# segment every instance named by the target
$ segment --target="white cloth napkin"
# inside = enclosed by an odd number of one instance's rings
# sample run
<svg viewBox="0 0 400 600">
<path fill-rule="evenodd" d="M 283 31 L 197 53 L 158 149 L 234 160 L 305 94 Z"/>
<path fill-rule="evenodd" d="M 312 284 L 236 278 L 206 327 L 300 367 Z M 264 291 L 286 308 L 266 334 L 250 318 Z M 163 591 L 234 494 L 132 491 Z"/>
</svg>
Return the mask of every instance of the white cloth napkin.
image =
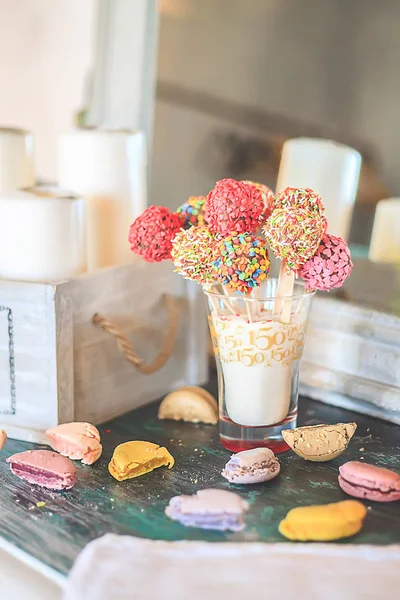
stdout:
<svg viewBox="0 0 400 600">
<path fill-rule="evenodd" d="M 90 543 L 77 558 L 66 585 L 64 600 L 208 600 L 253 600 L 257 598 L 309 600 L 389 600 L 400 599 L 400 545 L 384 547 L 330 544 L 289 544 L 178 542 L 155 541 L 109 534 Z"/>
</svg>

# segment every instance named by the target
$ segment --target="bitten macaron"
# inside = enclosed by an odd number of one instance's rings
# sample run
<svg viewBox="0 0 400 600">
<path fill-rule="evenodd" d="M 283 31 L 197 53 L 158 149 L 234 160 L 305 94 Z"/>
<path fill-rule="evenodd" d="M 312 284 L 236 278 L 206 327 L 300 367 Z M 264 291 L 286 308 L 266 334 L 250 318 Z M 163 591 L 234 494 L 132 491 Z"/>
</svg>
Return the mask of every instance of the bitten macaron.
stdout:
<svg viewBox="0 0 400 600">
<path fill-rule="evenodd" d="M 130 441 L 119 445 L 115 449 L 112 458 L 109 464 L 109 471 L 112 476 L 119 481 L 122 481 L 134 478 L 150 472 L 157 468 L 164 466 L 168 466 L 168 468 L 172 468 L 174 464 L 174 459 L 165 447 L 161 447 L 157 444 L 145 441 Z"/>
<path fill-rule="evenodd" d="M 223 477 L 233 484 L 252 484 L 264 482 L 272 479 L 278 475 L 280 471 L 280 464 L 274 453 L 270 449 L 262 447 L 235 453 L 227 463 L 222 473 Z"/>
<path fill-rule="evenodd" d="M 240 531 L 245 527 L 244 514 L 249 508 L 248 503 L 240 498 L 236 493 L 225 490 L 211 489 L 204 489 L 191 496 L 176 496 L 172 498 L 165 510 L 166 515 L 173 520 L 177 521 L 187 527 L 195 527 L 203 529 L 209 529 L 221 531 Z"/>
<path fill-rule="evenodd" d="M 10 466 L 11 472 L 18 477 L 34 484 L 53 490 L 60 490 L 69 489 L 73 487 L 76 481 L 76 470 L 74 465 L 70 459 L 54 452 L 46 450 L 29 450 L 24 452 L 12 455 L 6 459 Z"/>
<path fill-rule="evenodd" d="M 73 460 L 81 460 L 82 463 L 90 465 L 97 461 L 102 452 L 102 446 L 100 442 L 100 434 L 96 427 L 86 422 L 72 422 L 56 426 L 47 430 L 46 434 L 52 448 L 64 456 L 66 456 Z"/>
<path fill-rule="evenodd" d="M 349 495 L 355 497 L 380 502 L 388 502 L 400 500 L 400 475 L 388 469 L 362 462 L 356 461 L 350 461 L 339 467 L 339 484 L 342 490 Z"/>
</svg>

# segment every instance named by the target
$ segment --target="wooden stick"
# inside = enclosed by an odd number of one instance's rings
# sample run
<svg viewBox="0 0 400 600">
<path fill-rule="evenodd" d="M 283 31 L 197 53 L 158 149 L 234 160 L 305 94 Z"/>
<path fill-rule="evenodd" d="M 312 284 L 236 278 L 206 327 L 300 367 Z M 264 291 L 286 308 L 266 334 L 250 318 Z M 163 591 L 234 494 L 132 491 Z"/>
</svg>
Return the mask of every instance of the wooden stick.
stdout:
<svg viewBox="0 0 400 600">
<path fill-rule="evenodd" d="M 282 261 L 277 290 L 277 298 L 275 302 L 274 311 L 273 311 L 275 315 L 281 315 L 281 321 L 284 323 L 290 323 L 291 307 L 291 299 L 287 298 L 293 296 L 294 280 L 294 272 L 287 268 L 286 261 Z"/>
</svg>

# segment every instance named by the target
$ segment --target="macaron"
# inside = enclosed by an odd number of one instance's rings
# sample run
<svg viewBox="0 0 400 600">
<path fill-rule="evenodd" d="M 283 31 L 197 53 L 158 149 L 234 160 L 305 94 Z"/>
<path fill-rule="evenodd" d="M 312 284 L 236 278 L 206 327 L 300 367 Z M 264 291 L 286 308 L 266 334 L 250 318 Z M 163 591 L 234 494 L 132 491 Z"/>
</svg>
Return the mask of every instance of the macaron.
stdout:
<svg viewBox="0 0 400 600">
<path fill-rule="evenodd" d="M 18 477 L 27 481 L 32 484 L 38 485 L 53 490 L 60 490 L 69 489 L 73 487 L 76 481 L 76 470 L 74 465 L 70 459 L 54 452 L 46 450 L 29 450 L 24 452 L 12 455 L 6 459 L 10 466 L 11 472 Z"/>
<path fill-rule="evenodd" d="M 295 429 L 289 429 L 282 431 L 283 438 L 293 451 L 299 456 L 307 460 L 317 462 L 324 462 L 329 461 L 337 457 L 344 452 L 356 430 L 357 426 L 353 421 L 349 423 L 339 423 L 330 425 L 324 424 L 300 427 Z"/>
<path fill-rule="evenodd" d="M 100 442 L 100 434 L 96 427 L 86 422 L 72 422 L 56 426 L 47 430 L 46 434 L 52 448 L 64 456 L 66 456 L 73 460 L 81 460 L 82 463 L 90 465 L 97 461 L 102 452 L 102 446 Z"/>
<path fill-rule="evenodd" d="M 187 527 L 192 527 L 222 531 L 240 531 L 245 528 L 244 513 L 249 510 L 249 505 L 236 494 L 230 491 L 214 489 L 199 490 L 195 495 L 189 496 L 176 496 L 172 498 L 165 510 L 166 515 L 173 520 L 177 521 Z"/>
<path fill-rule="evenodd" d="M 195 386 L 186 386 L 169 393 L 162 401 L 159 408 L 158 417 L 160 419 L 182 420 L 186 422 L 212 424 L 215 425 L 218 421 L 218 407 L 217 402 L 211 394 L 202 388 Z"/>
<path fill-rule="evenodd" d="M 367 513 L 366 507 L 360 502 L 353 500 L 348 500 L 324 505 L 315 505 L 299 507 L 293 509 L 288 512 L 284 520 L 279 523 L 279 532 L 288 539 L 295 541 L 330 541 L 348 537 L 354 535 L 360 531 Z"/>
<path fill-rule="evenodd" d="M 263 447 L 242 451 L 234 454 L 225 466 L 221 475 L 231 483 L 236 484 L 252 484 L 264 482 L 272 479 L 278 475 L 280 471 L 280 464 L 272 450 Z"/>
<path fill-rule="evenodd" d="M 115 449 L 112 458 L 109 464 L 109 471 L 112 476 L 119 481 L 122 481 L 134 478 L 150 472 L 157 468 L 164 466 L 168 466 L 168 468 L 172 468 L 174 464 L 174 459 L 165 447 L 161 447 L 157 444 L 145 441 L 130 441 L 119 445 Z"/>
<path fill-rule="evenodd" d="M 3 448 L 7 439 L 7 435 L 5 431 L 4 430 L 0 430 L 0 451 Z"/>
<path fill-rule="evenodd" d="M 339 467 L 339 475 L 338 479 L 341 489 L 350 496 L 380 502 L 390 502 L 400 500 L 400 475 L 388 469 L 362 462 L 356 461 L 350 461 Z"/>
</svg>

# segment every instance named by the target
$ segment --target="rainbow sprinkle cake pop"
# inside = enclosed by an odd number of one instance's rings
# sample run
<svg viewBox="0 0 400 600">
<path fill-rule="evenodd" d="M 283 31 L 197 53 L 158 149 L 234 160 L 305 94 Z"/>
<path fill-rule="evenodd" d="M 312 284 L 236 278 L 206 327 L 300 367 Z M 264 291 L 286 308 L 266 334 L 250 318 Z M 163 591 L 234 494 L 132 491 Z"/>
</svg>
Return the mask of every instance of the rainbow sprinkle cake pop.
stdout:
<svg viewBox="0 0 400 600">
<path fill-rule="evenodd" d="M 201 226 L 205 224 L 205 208 L 206 196 L 190 196 L 187 201 L 180 206 L 177 210 L 178 215 L 181 217 L 184 229 L 195 226 Z"/>
<path fill-rule="evenodd" d="M 130 228 L 129 239 L 131 250 L 135 253 L 141 255 L 147 262 L 159 262 L 171 258 L 172 240 L 181 228 L 181 223 L 179 217 L 176 213 L 171 213 L 167 208 L 159 206 L 150 206 L 134 221 Z"/>
<path fill-rule="evenodd" d="M 190 227 L 189 229 L 178 232 L 173 241 L 171 255 L 177 272 L 187 279 L 193 280 L 201 284 L 208 284 L 213 283 L 215 276 L 212 271 L 213 270 L 212 261 L 215 237 L 205 225 L 201 227 Z"/>
<path fill-rule="evenodd" d="M 285 260 L 288 269 L 297 271 L 306 261 L 314 255 L 326 230 L 327 222 L 324 216 L 320 213 L 311 211 L 307 208 L 303 207 L 289 207 L 274 209 L 263 230 L 267 241 L 279 259 Z"/>
<path fill-rule="evenodd" d="M 263 215 L 265 219 L 269 217 L 274 207 L 275 201 L 275 197 L 273 191 L 266 185 L 248 180 L 241 181 L 248 185 L 253 186 L 261 193 L 264 205 L 264 211 Z"/>
<path fill-rule="evenodd" d="M 219 242 L 215 251 L 213 264 L 215 273 L 222 284 L 227 286 L 230 291 L 248 294 L 265 280 L 268 275 L 270 264 L 267 247 L 263 239 L 250 233 L 232 233 Z"/>
<path fill-rule="evenodd" d="M 207 197 L 205 216 L 207 222 L 212 233 L 218 233 L 222 235 L 228 235 L 233 231 L 239 233 L 253 232 L 257 231 L 260 227 L 264 210 L 264 204 L 262 195 L 258 189 L 253 185 L 231 179 L 224 179 L 218 181 Z"/>
<path fill-rule="evenodd" d="M 327 234 L 322 239 L 316 254 L 305 263 L 299 271 L 298 274 L 305 282 L 307 290 L 313 290 L 328 291 L 334 288 L 341 287 L 352 271 L 353 267 L 350 251 L 346 243 L 342 238 Z"/>
</svg>

